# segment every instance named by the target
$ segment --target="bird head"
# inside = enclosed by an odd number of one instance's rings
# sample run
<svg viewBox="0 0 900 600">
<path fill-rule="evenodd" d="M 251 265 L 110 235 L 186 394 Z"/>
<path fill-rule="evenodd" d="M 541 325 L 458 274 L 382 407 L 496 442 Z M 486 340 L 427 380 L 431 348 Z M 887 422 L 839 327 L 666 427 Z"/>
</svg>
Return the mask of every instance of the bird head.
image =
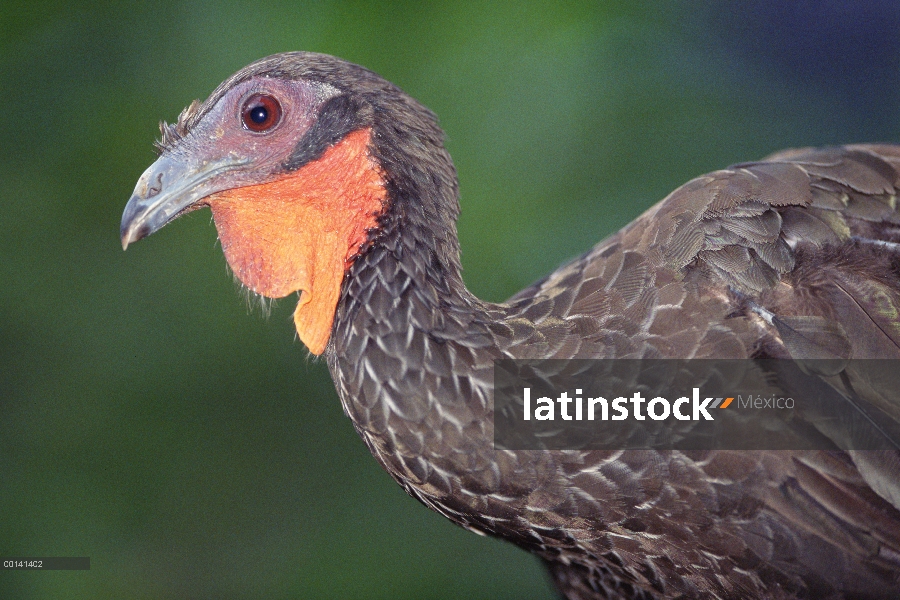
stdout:
<svg viewBox="0 0 900 600">
<path fill-rule="evenodd" d="M 265 58 L 243 69 L 221 84 L 203 104 L 196 101 L 181 113 L 175 126 L 161 123 L 160 157 L 141 176 L 123 214 L 121 229 L 123 247 L 153 233 L 182 214 L 207 206 L 211 209 L 224 254 L 235 276 L 250 290 L 265 297 L 278 298 L 301 292 L 294 318 L 299 337 L 315 355 L 323 352 L 328 342 L 343 281 L 355 260 L 382 228 L 382 220 L 390 205 L 411 195 L 423 198 L 412 212 L 430 212 L 427 193 L 416 193 L 424 180 L 450 179 L 449 197 L 455 196 L 455 172 L 443 149 L 441 133 L 431 112 L 370 71 L 330 56 L 308 53 L 286 53 Z M 441 209 L 453 222 L 457 210 L 451 197 L 451 210 Z"/>
</svg>

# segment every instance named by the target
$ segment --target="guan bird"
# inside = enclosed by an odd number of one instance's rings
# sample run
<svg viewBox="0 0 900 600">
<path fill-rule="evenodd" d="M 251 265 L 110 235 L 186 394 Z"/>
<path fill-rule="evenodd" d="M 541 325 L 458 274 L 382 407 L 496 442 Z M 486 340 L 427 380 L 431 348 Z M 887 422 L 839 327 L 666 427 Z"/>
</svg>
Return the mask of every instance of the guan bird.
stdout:
<svg viewBox="0 0 900 600">
<path fill-rule="evenodd" d="M 226 79 L 205 102 L 193 102 L 172 125 L 160 124 L 159 158 L 140 178 L 121 221 L 123 247 L 152 233 L 184 213 L 209 206 L 226 260 L 238 281 L 258 295 L 277 298 L 300 292 L 293 318 L 299 338 L 312 354 L 324 356 L 346 414 L 377 461 L 413 497 L 468 530 L 507 539 L 542 558 L 559 590 L 566 598 L 900 598 L 900 450 L 876 450 L 508 450 L 494 445 L 492 369 L 497 359 L 592 358 L 900 358 L 900 213 L 900 146 L 885 144 L 790 150 L 705 175 L 683 185 L 620 231 L 502 304 L 480 301 L 463 284 L 456 224 L 459 211 L 457 176 L 434 113 L 368 69 L 326 55 L 293 51 L 261 59 Z M 900 422 L 900 403 L 888 403 L 880 414 Z"/>
</svg>

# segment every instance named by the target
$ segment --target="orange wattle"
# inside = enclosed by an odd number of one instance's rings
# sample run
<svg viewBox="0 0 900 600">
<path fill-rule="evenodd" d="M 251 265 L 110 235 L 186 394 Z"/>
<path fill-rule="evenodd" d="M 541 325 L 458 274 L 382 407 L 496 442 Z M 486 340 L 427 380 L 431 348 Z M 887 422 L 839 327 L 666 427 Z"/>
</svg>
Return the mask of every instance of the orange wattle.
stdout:
<svg viewBox="0 0 900 600">
<path fill-rule="evenodd" d="M 301 289 L 301 295 L 293 318 L 299 336 L 313 354 L 322 354 L 329 339 L 343 278 L 384 208 L 385 190 L 380 169 L 368 153 L 371 131 L 363 129 L 351 133 L 326 151 L 320 158 L 269 183 L 235 188 L 216 193 L 205 200 L 211 208 L 226 259 L 238 279 L 251 290 L 266 297 L 281 298 Z"/>
</svg>

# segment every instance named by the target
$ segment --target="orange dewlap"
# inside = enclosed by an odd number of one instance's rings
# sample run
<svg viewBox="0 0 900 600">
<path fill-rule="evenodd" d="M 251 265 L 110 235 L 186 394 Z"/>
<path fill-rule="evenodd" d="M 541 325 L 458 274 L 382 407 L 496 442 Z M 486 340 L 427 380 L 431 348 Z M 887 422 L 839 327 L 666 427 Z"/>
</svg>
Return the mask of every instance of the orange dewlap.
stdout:
<svg viewBox="0 0 900 600">
<path fill-rule="evenodd" d="M 357 252 L 367 239 L 367 230 L 376 226 L 376 218 L 383 211 L 385 194 L 383 180 L 378 166 L 368 154 L 371 130 L 354 131 L 329 149 L 318 159 L 270 183 L 234 188 L 211 195 L 208 200 L 225 256 L 232 270 L 242 283 L 255 292 L 266 297 L 281 298 L 301 289 L 301 295 L 293 317 L 300 340 L 316 355 L 323 353 L 329 339 L 343 278 Z"/>
</svg>

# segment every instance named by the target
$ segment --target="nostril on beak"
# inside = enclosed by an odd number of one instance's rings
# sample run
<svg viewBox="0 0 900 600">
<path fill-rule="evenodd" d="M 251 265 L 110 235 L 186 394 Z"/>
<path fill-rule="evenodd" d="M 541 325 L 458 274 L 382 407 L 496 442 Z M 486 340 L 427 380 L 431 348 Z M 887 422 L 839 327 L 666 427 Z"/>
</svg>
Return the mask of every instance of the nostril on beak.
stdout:
<svg viewBox="0 0 900 600">
<path fill-rule="evenodd" d="M 162 181 L 163 173 L 158 173 L 157 178 L 156 184 L 148 188 L 146 198 L 151 198 L 160 193 L 162 186 Z"/>
</svg>

